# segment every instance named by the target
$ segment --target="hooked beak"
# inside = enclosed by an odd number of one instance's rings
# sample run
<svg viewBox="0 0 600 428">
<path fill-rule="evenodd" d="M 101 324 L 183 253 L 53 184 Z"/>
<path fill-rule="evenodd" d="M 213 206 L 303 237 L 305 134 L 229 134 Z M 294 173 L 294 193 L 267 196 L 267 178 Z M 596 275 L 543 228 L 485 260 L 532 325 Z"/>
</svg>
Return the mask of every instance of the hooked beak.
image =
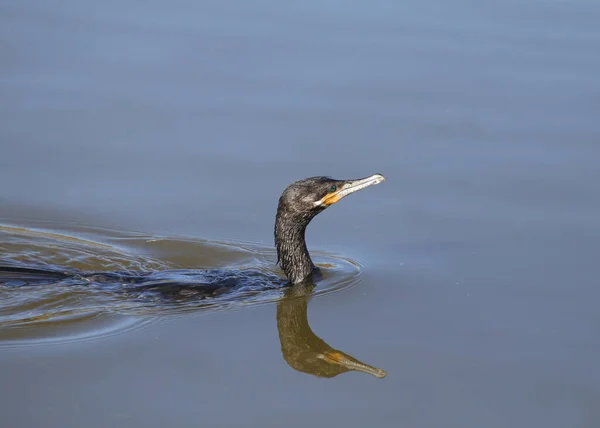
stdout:
<svg viewBox="0 0 600 428">
<path fill-rule="evenodd" d="M 374 376 L 378 378 L 384 378 L 387 374 L 387 372 L 383 370 L 363 363 L 339 351 L 327 351 L 319 357 L 331 364 L 337 364 L 342 366 L 349 370 L 363 372 Z"/>
<path fill-rule="evenodd" d="M 380 174 L 375 174 L 365 178 L 354 180 L 350 180 L 346 182 L 336 191 L 328 194 L 314 204 L 317 205 L 322 205 L 329 206 L 337 202 L 346 196 L 357 191 L 373 185 L 375 185 L 385 181 L 385 177 Z"/>
</svg>

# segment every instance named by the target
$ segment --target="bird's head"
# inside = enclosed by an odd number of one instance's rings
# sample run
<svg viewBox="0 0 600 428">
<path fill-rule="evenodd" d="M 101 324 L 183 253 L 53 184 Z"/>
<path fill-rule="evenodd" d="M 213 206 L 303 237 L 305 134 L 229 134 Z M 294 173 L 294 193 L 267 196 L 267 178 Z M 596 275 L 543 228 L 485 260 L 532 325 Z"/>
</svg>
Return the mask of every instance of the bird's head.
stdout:
<svg viewBox="0 0 600 428">
<path fill-rule="evenodd" d="M 379 183 L 386 179 L 380 174 L 375 174 L 365 178 L 350 180 L 338 180 L 327 177 L 313 177 L 294 182 L 286 188 L 279 200 L 278 214 L 281 212 L 292 216 L 296 216 L 311 219 L 317 214 L 326 208 L 336 203 L 346 196 L 357 191 Z"/>
</svg>

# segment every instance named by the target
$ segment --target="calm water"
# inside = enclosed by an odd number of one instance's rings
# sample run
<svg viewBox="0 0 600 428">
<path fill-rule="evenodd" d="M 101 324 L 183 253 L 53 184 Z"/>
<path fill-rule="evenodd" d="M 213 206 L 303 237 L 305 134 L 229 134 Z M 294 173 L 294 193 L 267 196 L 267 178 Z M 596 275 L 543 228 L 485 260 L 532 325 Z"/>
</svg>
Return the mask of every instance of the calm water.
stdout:
<svg viewBox="0 0 600 428">
<path fill-rule="evenodd" d="M 249 295 L 222 307 L 185 310 L 107 311 L 0 327 L 2 424 L 11 427 L 277 427 L 334 426 L 357 427 L 596 427 L 600 425 L 599 323 L 600 167 L 600 4 L 590 1 L 378 1 L 358 5 L 335 1 L 304 2 L 126 1 L 115 2 L 2 0 L 0 4 L 0 224 L 56 234 L 41 243 L 38 235 L 0 233 L 1 257 L 35 257 L 79 263 L 139 265 L 252 267 L 273 272 L 272 230 L 278 194 L 293 180 L 314 175 L 354 178 L 383 172 L 387 182 L 348 198 L 317 217 L 308 229 L 308 246 L 331 273 L 321 289 L 336 288 L 336 293 L 317 292 L 313 296 Z M 357 360 L 388 372 L 383 380 L 361 372 L 330 373 L 318 355 Z M 14 303 L 25 295 L 5 290 L 0 316 L 15 315 L 8 304 L 33 304 L 35 317 L 44 313 L 39 304 L 66 305 L 55 295 Z M 83 309 L 95 305 L 85 291 L 67 304 Z"/>
</svg>

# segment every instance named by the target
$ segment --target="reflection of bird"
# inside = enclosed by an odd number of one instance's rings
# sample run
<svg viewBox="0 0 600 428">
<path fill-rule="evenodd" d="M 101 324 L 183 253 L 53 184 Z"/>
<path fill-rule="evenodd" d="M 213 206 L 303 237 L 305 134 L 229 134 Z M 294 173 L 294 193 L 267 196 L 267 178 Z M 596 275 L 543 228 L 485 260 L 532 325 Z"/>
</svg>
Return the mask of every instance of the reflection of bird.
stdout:
<svg viewBox="0 0 600 428">
<path fill-rule="evenodd" d="M 305 229 L 314 216 L 349 194 L 367 187 L 384 181 L 384 176 L 376 174 L 366 178 L 355 180 L 336 180 L 326 177 L 315 177 L 302 180 L 289 185 L 280 198 L 276 217 L 275 230 L 275 243 L 277 248 L 278 260 L 290 283 L 295 284 L 300 283 L 308 279 L 315 268 L 307 249 L 305 239 Z"/>
<path fill-rule="evenodd" d="M 218 270 L 183 270 L 155 272 L 90 272 L 45 265 L 41 268 L 27 265 L 10 266 L 0 266 L 0 284 L 18 285 L 62 283 L 96 283 L 129 285 L 139 291 L 154 291 L 171 296 L 187 297 L 192 294 L 199 298 L 211 297 L 238 286 L 256 286 L 256 276 Z M 305 229 L 314 216 L 349 194 L 364 188 L 385 181 L 382 175 L 376 174 L 366 178 L 354 180 L 336 180 L 326 177 L 313 177 L 298 181 L 288 186 L 280 197 L 277 211 L 275 227 L 275 241 L 279 262 L 290 283 L 297 284 L 307 280 L 315 269 L 305 244 Z M 273 278 L 267 277 L 268 282 L 273 283 Z"/>
<path fill-rule="evenodd" d="M 290 366 L 296 370 L 317 376 L 331 378 L 348 371 L 358 371 L 370 374 L 379 378 L 385 377 L 387 373 L 383 370 L 367 365 L 340 351 L 334 349 L 313 333 L 308 323 L 307 314 L 308 296 L 315 286 L 311 284 L 303 284 L 288 289 L 284 298 L 278 303 L 277 314 L 277 324 L 283 357 Z"/>
</svg>

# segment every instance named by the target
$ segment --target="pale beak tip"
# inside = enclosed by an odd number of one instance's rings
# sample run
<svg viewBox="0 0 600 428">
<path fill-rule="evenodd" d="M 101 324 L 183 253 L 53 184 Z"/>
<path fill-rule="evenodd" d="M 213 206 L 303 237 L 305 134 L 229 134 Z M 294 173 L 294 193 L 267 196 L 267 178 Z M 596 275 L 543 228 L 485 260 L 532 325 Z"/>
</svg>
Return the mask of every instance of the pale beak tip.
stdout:
<svg viewBox="0 0 600 428">
<path fill-rule="evenodd" d="M 385 177 L 381 174 L 375 174 L 371 177 L 375 180 L 376 180 L 376 184 L 380 183 L 381 182 L 385 181 Z"/>
</svg>

